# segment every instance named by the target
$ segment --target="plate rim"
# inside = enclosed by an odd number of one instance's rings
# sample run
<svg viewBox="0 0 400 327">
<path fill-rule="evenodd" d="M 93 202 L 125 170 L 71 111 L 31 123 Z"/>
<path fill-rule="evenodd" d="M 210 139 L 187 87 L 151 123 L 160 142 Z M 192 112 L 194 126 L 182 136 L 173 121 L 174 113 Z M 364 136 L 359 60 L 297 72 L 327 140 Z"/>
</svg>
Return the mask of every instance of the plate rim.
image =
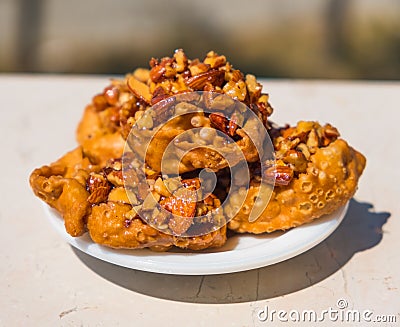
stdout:
<svg viewBox="0 0 400 327">
<path fill-rule="evenodd" d="M 113 249 L 94 243 L 87 233 L 79 237 L 72 237 L 65 230 L 63 219 L 57 211 L 44 203 L 46 215 L 57 232 L 73 247 L 91 256 L 103 261 L 130 269 L 162 274 L 185 275 L 211 275 L 241 272 L 268 266 L 287 260 L 307 251 L 319 244 L 335 231 L 346 215 L 349 205 L 349 200 L 345 205 L 341 206 L 332 213 L 316 219 L 311 222 L 289 230 L 274 238 L 270 234 L 266 234 L 269 240 L 265 243 L 260 241 L 254 252 L 254 247 L 222 251 L 218 248 L 211 252 L 154 252 L 148 249 Z M 263 251 L 278 245 L 279 251 L 265 256 Z M 261 235 L 244 234 L 246 238 L 256 238 L 255 243 Z M 240 235 L 235 235 L 240 240 L 245 239 Z"/>
</svg>

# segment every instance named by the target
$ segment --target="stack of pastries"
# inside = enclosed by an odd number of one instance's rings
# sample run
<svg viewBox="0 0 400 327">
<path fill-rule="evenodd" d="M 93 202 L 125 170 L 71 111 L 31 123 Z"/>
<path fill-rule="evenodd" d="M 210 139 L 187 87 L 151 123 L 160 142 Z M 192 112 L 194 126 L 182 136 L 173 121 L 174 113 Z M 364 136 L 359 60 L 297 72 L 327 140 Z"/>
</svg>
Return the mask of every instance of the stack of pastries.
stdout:
<svg viewBox="0 0 400 327">
<path fill-rule="evenodd" d="M 227 235 L 242 233 L 258 234 L 290 229 L 330 213 L 342 206 L 353 196 L 366 162 L 366 158 L 341 139 L 337 129 L 329 124 L 321 125 L 317 122 L 301 121 L 295 126 L 278 127 L 269 120 L 273 111 L 267 94 L 262 92 L 262 86 L 252 74 L 245 75 L 230 64 L 225 57 L 210 51 L 203 60 L 189 60 L 182 50 L 176 50 L 172 57 L 150 60 L 150 68 L 139 68 L 121 80 L 114 80 L 100 93 L 94 96 L 91 103 L 86 107 L 77 129 L 78 146 L 53 163 L 34 170 L 30 177 L 30 184 L 35 194 L 60 213 L 64 220 L 66 231 L 75 238 L 88 232 L 93 242 L 115 248 L 149 248 L 156 251 L 165 251 L 173 247 L 194 250 L 221 247 L 227 241 Z M 196 97 L 207 103 L 212 100 L 218 108 L 218 113 L 189 114 L 167 122 L 153 137 L 144 154 L 136 149 L 141 140 L 131 132 L 139 124 L 144 130 L 151 128 L 162 115 L 162 110 L 177 96 L 187 97 L 184 104 L 191 106 Z M 162 172 L 162 157 L 169 144 L 194 127 L 201 132 L 191 134 L 191 142 L 205 145 L 207 140 L 221 146 L 221 151 L 203 146 L 187 151 L 176 166 L 177 174 L 173 179 Z M 249 172 L 247 186 L 234 190 L 231 180 L 231 164 L 224 157 L 222 149 L 224 145 L 217 133 L 213 134 L 212 129 L 227 135 L 242 153 Z M 274 164 L 265 164 L 255 140 L 262 131 L 247 122 L 247 130 L 227 108 L 234 105 L 230 103 L 239 102 L 251 111 L 265 130 L 272 147 Z M 217 182 L 213 190 L 204 197 L 196 197 L 202 181 L 198 172 L 206 168 L 215 173 Z M 255 217 L 249 214 L 263 196 L 268 200 Z M 183 148 L 189 142 L 174 142 Z M 233 215 L 227 212 L 236 206 Z M 242 199 L 238 208 L 237 198 Z M 150 192 L 152 201 L 147 200 Z"/>
</svg>

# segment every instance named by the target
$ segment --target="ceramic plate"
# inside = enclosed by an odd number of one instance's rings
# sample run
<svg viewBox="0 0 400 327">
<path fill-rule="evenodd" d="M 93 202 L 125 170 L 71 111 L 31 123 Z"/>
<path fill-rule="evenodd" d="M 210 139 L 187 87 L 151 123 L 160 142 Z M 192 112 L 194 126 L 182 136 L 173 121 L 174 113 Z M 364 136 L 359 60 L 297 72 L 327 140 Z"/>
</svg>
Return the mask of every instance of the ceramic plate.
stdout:
<svg viewBox="0 0 400 327">
<path fill-rule="evenodd" d="M 264 235 L 236 235 L 229 238 L 227 243 L 221 248 L 196 252 L 178 251 L 157 253 L 147 249 L 133 250 L 121 250 L 104 247 L 92 242 L 88 234 L 75 238 L 66 233 L 63 220 L 55 210 L 45 206 L 46 212 L 51 222 L 58 232 L 73 246 L 87 254 L 110 263 L 133 269 L 166 274 L 191 275 L 203 275 L 229 273 L 243 271 L 263 267 L 289 259 L 306 251 L 323 241 L 336 229 L 344 217 L 348 208 L 348 203 L 334 212 L 312 222 L 290 230 L 286 232 L 280 232 Z"/>
</svg>

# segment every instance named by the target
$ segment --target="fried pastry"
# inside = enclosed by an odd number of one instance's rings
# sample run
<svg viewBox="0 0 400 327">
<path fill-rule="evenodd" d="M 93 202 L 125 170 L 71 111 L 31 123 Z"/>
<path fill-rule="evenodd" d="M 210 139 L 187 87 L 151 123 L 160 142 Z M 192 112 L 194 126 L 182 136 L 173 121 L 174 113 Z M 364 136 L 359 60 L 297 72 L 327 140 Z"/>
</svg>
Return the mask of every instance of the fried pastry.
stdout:
<svg viewBox="0 0 400 327">
<path fill-rule="evenodd" d="M 56 210 L 63 216 L 66 230 L 72 236 L 81 236 L 85 231 L 85 221 L 86 217 L 90 211 L 90 204 L 87 200 L 90 195 L 86 187 L 86 181 L 90 173 L 98 168 L 92 164 L 88 158 L 84 156 L 82 147 L 79 147 L 74 150 L 69 152 L 57 161 L 48 166 L 44 166 L 33 171 L 30 177 L 30 184 L 32 189 L 36 195 Z"/>
<path fill-rule="evenodd" d="M 225 57 L 212 51 L 207 54 L 206 58 L 202 62 L 198 59 L 189 60 L 182 50 L 176 50 L 172 58 L 166 57 L 159 60 L 152 58 L 150 62 L 150 69 L 138 68 L 132 74 L 128 74 L 124 80 L 113 80 L 110 86 L 106 87 L 102 93 L 95 96 L 87 108 L 78 128 L 78 142 L 82 145 L 86 142 L 96 143 L 95 139 L 99 135 L 106 135 L 120 132 L 124 139 L 128 138 L 133 126 L 142 125 L 146 128 L 152 127 L 157 124 L 166 123 L 152 139 L 146 152 L 146 162 L 154 171 L 161 172 L 161 156 L 170 141 L 182 133 L 193 128 L 212 127 L 235 139 L 246 160 L 252 162 L 259 160 L 259 154 L 252 140 L 257 139 L 257 135 L 248 135 L 243 128 L 238 128 L 238 122 L 244 117 L 238 117 L 233 110 L 236 100 L 247 106 L 260 120 L 260 124 L 268 128 L 268 118 L 273 111 L 268 101 L 268 94 L 262 94 L 262 86 L 252 74 L 245 75 L 232 67 Z M 222 115 L 208 112 L 199 117 L 192 115 L 180 116 L 167 123 L 167 117 L 160 112 L 171 97 L 187 94 L 189 98 L 194 91 L 201 91 L 206 92 L 208 99 L 207 108 L 213 112 L 218 112 Z M 193 149 L 181 160 L 178 171 L 182 173 L 205 167 L 215 170 L 219 170 L 229 165 L 221 153 L 203 147 Z M 261 130 L 255 126 L 249 126 L 248 130 Z M 188 106 L 180 105 L 180 109 L 186 110 Z M 205 138 L 213 137 L 204 133 Z M 151 107 L 156 109 L 149 113 Z M 139 142 L 135 136 L 134 141 Z M 189 105 L 192 100 L 188 99 Z"/>
<path fill-rule="evenodd" d="M 104 166 L 109 158 L 117 158 L 122 156 L 125 143 L 119 130 L 115 115 L 115 108 L 112 107 L 104 110 L 99 114 L 98 109 L 92 104 L 86 107 L 84 111 L 83 117 L 80 122 L 77 129 L 76 136 L 78 143 L 82 146 L 85 156 L 91 159 L 91 161 Z"/>
<path fill-rule="evenodd" d="M 128 219 L 132 211 L 131 205 L 127 204 L 110 201 L 94 206 L 91 213 L 88 217 L 88 221 L 87 226 L 91 237 L 93 241 L 99 244 L 114 248 L 143 248 L 147 247 L 155 251 L 167 251 L 173 246 L 184 249 L 197 250 L 202 250 L 208 248 L 220 247 L 226 243 L 226 226 L 207 234 L 193 237 L 181 237 L 170 234 L 163 233 L 145 223 L 138 217 Z"/>
<path fill-rule="evenodd" d="M 152 193 L 163 206 L 173 213 L 179 212 L 180 216 L 174 216 L 170 217 L 168 213 L 157 211 L 154 203 L 145 199 L 146 194 L 135 179 L 136 194 L 129 189 L 124 187 L 124 183 L 121 159 L 110 159 L 105 167 L 93 164 L 89 158 L 85 156 L 84 150 L 81 146 L 67 154 L 51 165 L 42 167 L 33 171 L 30 178 L 30 183 L 34 193 L 56 210 L 63 216 L 66 230 L 69 234 L 75 237 L 81 235 L 87 231 L 94 242 L 114 248 L 143 248 L 148 247 L 157 251 L 164 251 L 174 246 L 186 249 L 196 250 L 222 246 L 226 240 L 226 225 L 223 217 L 217 228 L 209 232 L 196 231 L 197 236 L 185 237 L 181 236 L 190 228 L 202 229 L 209 221 L 196 221 L 198 216 L 204 216 L 221 205 L 219 201 L 212 193 L 204 199 L 193 203 L 191 211 L 187 212 L 187 201 L 182 201 L 183 195 L 177 196 L 178 189 L 172 195 L 165 187 L 160 178 L 152 180 L 153 189 Z M 140 209 L 144 215 L 150 215 L 160 226 L 164 224 L 165 233 L 150 226 L 137 215 Z M 195 188 L 196 179 L 182 181 L 185 189 Z M 135 199 L 143 197 L 142 205 L 134 206 Z M 136 179 L 131 173 L 127 178 Z M 217 217 L 209 215 L 210 220 Z"/>
<path fill-rule="evenodd" d="M 76 132 L 78 147 L 50 165 L 35 169 L 30 176 L 30 183 L 34 193 L 62 215 L 67 233 L 75 237 L 87 232 L 95 243 L 114 248 L 149 248 L 156 251 L 165 251 L 175 246 L 183 249 L 198 250 L 222 246 L 227 240 L 227 228 L 234 232 L 258 234 L 290 229 L 330 213 L 346 203 L 355 193 L 358 181 L 365 167 L 366 159 L 339 137 L 338 130 L 329 124 L 322 126 L 315 122 L 300 121 L 296 126 L 279 128 L 268 122 L 272 111 L 268 95 L 262 93 L 262 87 L 253 75 L 246 75 L 232 67 L 225 57 L 212 51 L 202 60 L 187 58 L 183 50 L 176 50 L 172 58 L 150 59 L 150 69 L 139 68 L 121 80 L 114 79 L 100 94 L 95 95 L 85 110 Z M 216 176 L 216 187 L 208 192 L 202 187 L 207 183 L 199 174 L 209 170 Z"/>
<path fill-rule="evenodd" d="M 242 233 L 247 232 L 257 234 L 279 230 L 286 230 L 303 224 L 330 213 L 346 203 L 355 193 L 359 178 L 362 173 L 366 163 L 365 157 L 348 145 L 346 141 L 340 139 L 337 129 L 328 124 L 322 127 L 316 122 L 298 122 L 297 127 L 288 127 L 271 132 L 276 134 L 273 141 L 276 152 L 277 165 L 266 170 L 266 175 L 275 175 L 275 187 L 267 207 L 262 212 L 256 220 L 249 219 L 250 212 L 257 204 L 256 200 L 259 193 L 265 186 L 260 183 L 260 171 L 253 169 L 253 174 L 245 202 L 234 219 L 228 223 L 228 228 L 236 232 Z"/>
</svg>

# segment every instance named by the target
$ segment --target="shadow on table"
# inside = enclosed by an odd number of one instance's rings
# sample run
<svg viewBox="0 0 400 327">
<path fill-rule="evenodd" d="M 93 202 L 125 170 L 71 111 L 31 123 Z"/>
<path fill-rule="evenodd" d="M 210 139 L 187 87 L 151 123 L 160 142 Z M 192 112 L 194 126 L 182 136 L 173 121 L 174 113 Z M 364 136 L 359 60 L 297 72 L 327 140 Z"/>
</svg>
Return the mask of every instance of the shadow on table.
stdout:
<svg viewBox="0 0 400 327">
<path fill-rule="evenodd" d="M 253 301 L 266 299 L 291 293 L 311 286 L 325 279 L 343 267 L 356 253 L 373 247 L 382 240 L 382 227 L 390 216 L 388 212 L 375 213 L 370 203 L 362 203 L 352 199 L 347 213 L 339 228 L 323 242 L 306 252 L 284 262 L 261 268 L 243 272 L 219 275 L 193 276 L 168 275 L 139 271 L 121 267 L 99 260 L 73 248 L 77 256 L 88 268 L 109 281 L 127 289 L 150 296 L 169 300 L 193 303 L 233 303 Z"/>
</svg>

